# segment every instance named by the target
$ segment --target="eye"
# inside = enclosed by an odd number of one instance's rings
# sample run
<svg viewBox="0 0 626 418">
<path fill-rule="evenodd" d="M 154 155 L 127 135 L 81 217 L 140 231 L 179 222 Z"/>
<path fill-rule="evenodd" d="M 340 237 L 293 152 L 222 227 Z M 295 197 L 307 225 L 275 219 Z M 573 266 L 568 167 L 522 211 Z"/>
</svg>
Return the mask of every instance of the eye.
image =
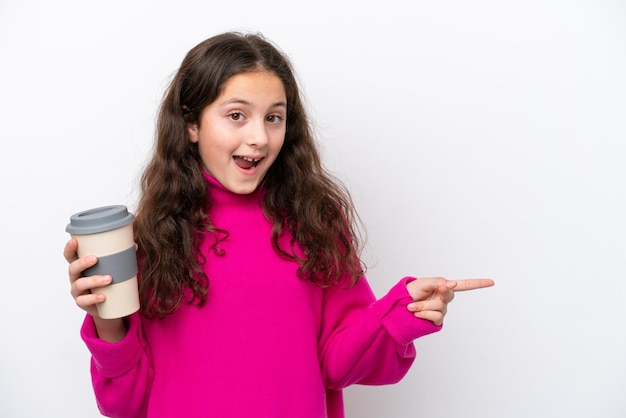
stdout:
<svg viewBox="0 0 626 418">
<path fill-rule="evenodd" d="M 237 112 L 232 112 L 234 113 L 230 113 L 228 116 L 231 120 L 238 121 L 242 119 L 243 117 L 243 115 L 241 113 Z"/>
<path fill-rule="evenodd" d="M 275 123 L 280 123 L 283 121 L 283 117 L 278 115 L 270 115 L 266 118 L 268 122 Z"/>
</svg>

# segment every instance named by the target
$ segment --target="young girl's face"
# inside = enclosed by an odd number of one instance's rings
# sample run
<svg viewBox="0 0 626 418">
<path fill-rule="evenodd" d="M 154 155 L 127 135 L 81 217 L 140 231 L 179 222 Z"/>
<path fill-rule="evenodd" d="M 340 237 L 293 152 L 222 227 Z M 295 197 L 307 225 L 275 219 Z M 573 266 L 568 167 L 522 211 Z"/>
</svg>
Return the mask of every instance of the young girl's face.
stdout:
<svg viewBox="0 0 626 418">
<path fill-rule="evenodd" d="M 277 157 L 284 142 L 286 127 L 287 102 L 285 90 L 281 81 L 275 74 L 264 71 L 239 73 L 227 80 L 220 96 L 202 110 L 198 123 L 188 124 L 191 143 L 198 143 L 199 150 L 205 170 L 230 191 L 240 194 L 252 193 L 262 181 L 268 170 Z"/>
</svg>

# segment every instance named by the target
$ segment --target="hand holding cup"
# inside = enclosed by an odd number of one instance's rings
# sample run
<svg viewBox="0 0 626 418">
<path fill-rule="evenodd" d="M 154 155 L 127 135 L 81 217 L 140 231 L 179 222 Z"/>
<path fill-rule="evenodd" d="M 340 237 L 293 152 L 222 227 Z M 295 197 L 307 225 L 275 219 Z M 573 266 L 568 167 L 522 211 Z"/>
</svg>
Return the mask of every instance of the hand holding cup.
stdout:
<svg viewBox="0 0 626 418">
<path fill-rule="evenodd" d="M 98 316 L 103 319 L 121 318 L 139 310 L 139 302 L 137 276 L 137 266 L 136 253 L 132 225 L 134 217 L 125 206 L 116 205 L 96 208 L 77 213 L 71 216 L 66 231 L 77 241 L 76 252 L 80 266 L 87 267 L 80 275 L 84 277 L 98 277 L 99 283 L 91 283 L 91 293 L 98 295 L 104 295 L 104 300 L 96 295 L 96 304 Z M 73 244 L 71 240 L 66 247 L 66 258 L 71 262 Z M 98 257 L 95 264 L 91 256 Z"/>
</svg>

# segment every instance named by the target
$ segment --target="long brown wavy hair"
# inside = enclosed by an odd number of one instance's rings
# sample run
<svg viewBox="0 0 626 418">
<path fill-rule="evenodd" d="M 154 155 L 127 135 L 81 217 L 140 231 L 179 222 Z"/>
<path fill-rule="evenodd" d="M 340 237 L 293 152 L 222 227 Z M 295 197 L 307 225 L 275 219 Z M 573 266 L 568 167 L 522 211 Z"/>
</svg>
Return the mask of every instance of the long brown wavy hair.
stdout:
<svg viewBox="0 0 626 418">
<path fill-rule="evenodd" d="M 207 39 L 189 51 L 166 91 L 159 110 L 154 151 L 141 177 L 141 194 L 136 212 L 135 235 L 138 245 L 140 272 L 140 292 L 142 311 L 147 317 L 163 317 L 177 310 L 183 301 L 200 305 L 206 301 L 210 280 L 201 269 L 205 259 L 199 250 L 203 235 L 209 231 L 220 231 L 211 221 L 209 215 L 211 204 L 207 183 L 202 173 L 202 164 L 197 144 L 190 141 L 186 124 L 197 122 L 203 109 L 218 98 L 226 81 L 236 74 L 260 70 L 272 72 L 282 80 L 287 98 L 287 123 L 284 144 L 277 158 L 266 174 L 262 186 L 267 190 L 262 207 L 265 215 L 273 224 L 271 240 L 275 251 L 282 257 L 299 263 L 298 276 L 324 286 L 335 285 L 344 278 L 352 285 L 364 274 L 359 255 L 361 244 L 357 224 L 358 218 L 349 193 L 343 185 L 323 167 L 290 61 L 278 48 L 259 34 L 228 32 Z M 277 240 L 287 229 L 292 237 L 291 248 L 281 248 Z M 306 256 L 300 259 L 293 250 L 297 243 Z M 186 287 L 194 294 L 191 298 L 185 296 Z"/>
</svg>

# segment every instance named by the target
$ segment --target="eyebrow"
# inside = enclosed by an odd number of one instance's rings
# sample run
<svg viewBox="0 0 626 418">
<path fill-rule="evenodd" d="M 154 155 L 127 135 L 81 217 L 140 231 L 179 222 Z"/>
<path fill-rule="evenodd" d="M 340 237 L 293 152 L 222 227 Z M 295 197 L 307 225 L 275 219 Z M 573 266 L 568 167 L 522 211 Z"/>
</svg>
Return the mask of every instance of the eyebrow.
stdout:
<svg viewBox="0 0 626 418">
<path fill-rule="evenodd" d="M 248 106 L 252 106 L 252 103 L 248 101 L 247 100 L 234 98 L 226 101 L 222 103 L 222 105 L 237 104 L 239 104 Z M 278 101 L 270 106 L 270 108 L 283 107 L 287 108 L 286 102 L 282 101 Z"/>
</svg>

